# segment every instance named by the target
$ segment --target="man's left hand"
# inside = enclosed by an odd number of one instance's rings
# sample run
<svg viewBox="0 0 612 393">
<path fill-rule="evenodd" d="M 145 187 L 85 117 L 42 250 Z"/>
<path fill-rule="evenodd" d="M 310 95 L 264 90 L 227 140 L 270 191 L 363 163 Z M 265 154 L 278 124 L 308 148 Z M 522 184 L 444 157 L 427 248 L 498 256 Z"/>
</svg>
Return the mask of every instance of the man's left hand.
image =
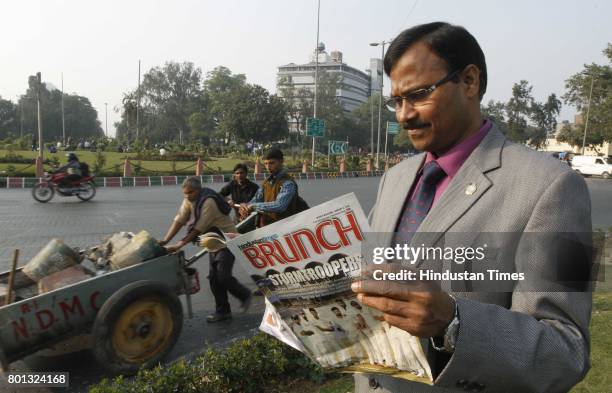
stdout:
<svg viewBox="0 0 612 393">
<path fill-rule="evenodd" d="M 416 280 L 410 281 L 375 280 L 371 274 L 376 270 L 380 270 L 384 273 L 397 273 L 403 270 L 415 270 L 397 263 L 374 265 L 363 266 L 361 279 L 352 284 L 352 290 L 358 294 L 358 299 L 361 303 L 383 312 L 384 318 L 389 324 L 406 331 L 412 335 L 420 337 L 434 337 L 443 335 L 444 331 L 454 316 L 455 307 L 453 299 L 446 293 L 441 291 L 436 283 Z M 383 276 L 379 272 L 376 276 Z"/>
</svg>

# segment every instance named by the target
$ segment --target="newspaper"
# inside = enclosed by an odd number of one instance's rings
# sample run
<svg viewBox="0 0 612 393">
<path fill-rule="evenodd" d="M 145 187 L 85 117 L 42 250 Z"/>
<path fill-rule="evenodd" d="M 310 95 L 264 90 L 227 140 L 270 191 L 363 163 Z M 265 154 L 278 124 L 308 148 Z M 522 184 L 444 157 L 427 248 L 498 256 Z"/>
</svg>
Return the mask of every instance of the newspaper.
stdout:
<svg viewBox="0 0 612 393">
<path fill-rule="evenodd" d="M 351 283 L 360 276 L 362 263 L 362 243 L 370 230 L 366 217 L 355 195 L 351 193 L 314 207 L 304 212 L 232 239 L 226 244 L 266 297 L 266 309 L 260 329 L 302 352 L 324 368 L 336 371 L 382 373 L 429 384 L 433 383 L 431 371 L 419 339 L 385 322 L 381 312 L 359 303 L 350 288 Z"/>
</svg>

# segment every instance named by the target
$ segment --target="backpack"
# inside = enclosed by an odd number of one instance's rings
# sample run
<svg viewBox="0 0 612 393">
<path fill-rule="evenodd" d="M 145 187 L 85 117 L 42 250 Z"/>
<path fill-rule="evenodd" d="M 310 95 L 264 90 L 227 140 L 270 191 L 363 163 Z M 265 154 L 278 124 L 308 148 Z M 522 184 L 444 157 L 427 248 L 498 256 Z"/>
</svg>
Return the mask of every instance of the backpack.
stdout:
<svg viewBox="0 0 612 393">
<path fill-rule="evenodd" d="M 297 198 L 297 202 L 296 206 L 297 210 L 297 213 L 307 210 L 310 208 L 306 201 L 300 196 L 298 194 Z"/>
<path fill-rule="evenodd" d="M 81 175 L 84 176 L 90 176 L 89 167 L 87 163 L 83 162 L 79 162 L 80 167 L 81 171 Z"/>
<path fill-rule="evenodd" d="M 302 212 L 309 209 L 310 208 L 308 204 L 299 194 L 299 190 L 297 184 L 294 180 L 290 180 L 295 184 L 296 188 L 296 194 L 297 198 L 296 205 L 296 213 L 293 214 L 296 214 Z"/>
</svg>

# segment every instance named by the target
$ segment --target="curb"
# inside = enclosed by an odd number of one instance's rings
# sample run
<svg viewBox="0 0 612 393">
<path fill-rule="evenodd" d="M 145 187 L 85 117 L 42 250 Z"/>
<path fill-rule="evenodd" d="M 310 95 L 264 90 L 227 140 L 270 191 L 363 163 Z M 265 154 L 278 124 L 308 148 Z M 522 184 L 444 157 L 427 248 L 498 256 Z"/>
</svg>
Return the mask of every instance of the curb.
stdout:
<svg viewBox="0 0 612 393">
<path fill-rule="evenodd" d="M 180 185 L 184 179 L 191 176 L 183 175 L 178 176 L 158 176 L 136 177 L 100 177 L 95 178 L 95 183 L 96 187 L 140 187 Z M 376 177 L 380 176 L 385 172 L 380 170 L 370 172 L 366 171 L 336 172 L 327 172 L 289 173 L 297 180 L 320 180 L 344 178 L 369 177 Z M 32 188 L 42 180 L 42 178 L 28 177 L 0 177 L 0 189 L 25 188 Z M 224 183 L 231 180 L 233 174 L 220 174 L 216 175 L 205 175 L 199 176 L 203 184 L 206 183 Z M 248 178 L 253 181 L 262 181 L 267 177 L 264 173 L 258 174 L 249 174 Z"/>
</svg>

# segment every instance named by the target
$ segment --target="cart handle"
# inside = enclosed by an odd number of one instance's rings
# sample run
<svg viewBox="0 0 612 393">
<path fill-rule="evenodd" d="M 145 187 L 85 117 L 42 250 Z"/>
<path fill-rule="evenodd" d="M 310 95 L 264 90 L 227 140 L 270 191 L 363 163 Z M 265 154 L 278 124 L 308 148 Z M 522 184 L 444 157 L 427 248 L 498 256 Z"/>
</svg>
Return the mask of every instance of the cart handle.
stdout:
<svg viewBox="0 0 612 393">
<path fill-rule="evenodd" d="M 204 248 L 197 253 L 195 254 L 191 257 L 185 260 L 186 264 L 186 266 L 189 266 L 196 262 L 198 260 L 205 255 L 209 253 L 209 250 Z"/>
<path fill-rule="evenodd" d="M 186 264 L 186 266 L 190 266 L 198 260 L 205 255 L 209 253 L 208 249 L 204 248 L 190 258 L 185 260 Z M 258 212 L 253 212 L 246 218 L 235 226 L 239 230 L 241 226 L 246 225 L 246 223 L 250 221 L 250 220 L 254 220 L 258 216 Z"/>
<path fill-rule="evenodd" d="M 259 211 L 254 211 L 248 216 L 243 220 L 236 224 L 236 228 L 239 234 L 241 228 L 254 221 L 256 222 L 257 219 L 259 215 Z"/>
</svg>

